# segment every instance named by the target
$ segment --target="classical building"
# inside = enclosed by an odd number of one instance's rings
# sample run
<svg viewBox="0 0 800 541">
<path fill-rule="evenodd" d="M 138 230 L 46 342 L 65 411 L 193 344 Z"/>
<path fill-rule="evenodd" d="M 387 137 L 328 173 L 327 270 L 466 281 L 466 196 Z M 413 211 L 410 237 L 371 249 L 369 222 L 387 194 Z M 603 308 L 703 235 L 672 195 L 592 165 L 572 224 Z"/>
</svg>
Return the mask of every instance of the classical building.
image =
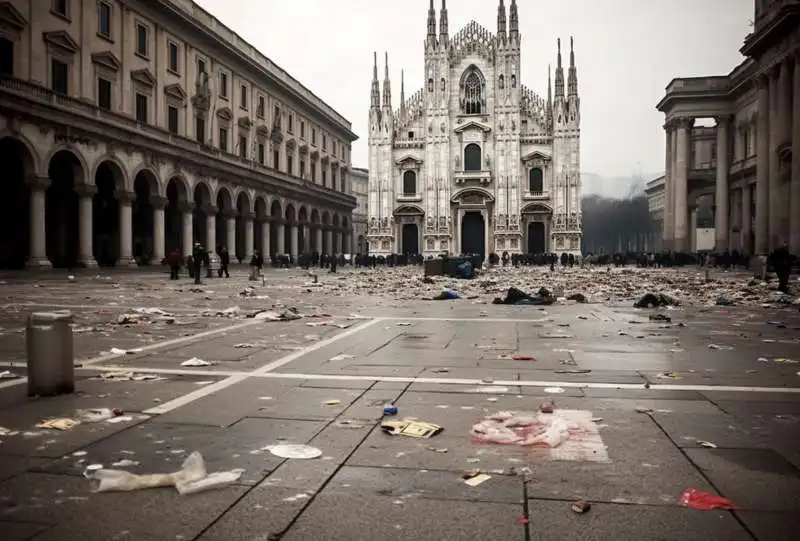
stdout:
<svg viewBox="0 0 800 541">
<path fill-rule="evenodd" d="M 549 81 L 546 100 L 521 84 L 521 40 L 516 0 L 512 0 L 508 16 L 503 0 L 499 2 L 496 35 L 473 21 L 450 37 L 445 0 L 440 11 L 438 34 L 436 11 L 431 0 L 424 54 L 424 87 L 406 99 L 401 75 L 399 109 L 393 110 L 388 58 L 381 93 L 376 54 L 369 112 L 369 243 L 372 254 L 421 253 L 428 256 L 441 253 L 564 252 L 581 253 L 580 114 L 577 75 L 571 43 L 569 72 L 566 84 L 559 40 L 554 96 Z"/>
<path fill-rule="evenodd" d="M 654 233 L 648 234 L 647 245 L 649 251 L 656 252 L 661 252 L 663 247 L 662 238 L 665 199 L 664 184 L 664 176 L 661 176 L 648 182 L 645 187 L 645 194 L 647 198 L 650 217 L 654 224 Z"/>
<path fill-rule="evenodd" d="M 663 236 L 665 248 L 680 251 L 692 251 L 698 200 L 704 196 L 713 198 L 713 217 L 716 251 L 737 250 L 748 254 L 765 253 L 788 241 L 792 253 L 800 254 L 800 105 L 800 0 L 755 0 L 753 31 L 745 39 L 741 52 L 748 58 L 726 76 L 675 79 L 667 86 L 666 95 L 656 107 L 666 115 L 666 162 L 664 223 Z M 698 118 L 716 118 L 716 127 L 695 126 Z"/>
<path fill-rule="evenodd" d="M 352 194 L 356 199 L 356 207 L 352 212 L 352 244 L 354 253 L 359 254 L 364 254 L 368 252 L 367 234 L 368 214 L 368 199 L 369 173 L 367 169 L 351 167 L 350 183 Z"/>
<path fill-rule="evenodd" d="M 356 205 L 348 187 L 351 142 L 356 139 L 350 123 L 296 80 L 191 0 L 0 0 L 0 161 L 4 170 L 4 195 L 0 212 L 0 260 L 3 266 L 131 265 L 160 259 L 176 248 L 188 254 L 196 241 L 213 250 L 225 244 L 231 253 L 246 260 L 256 248 L 266 254 L 350 251 L 351 209 Z"/>
</svg>

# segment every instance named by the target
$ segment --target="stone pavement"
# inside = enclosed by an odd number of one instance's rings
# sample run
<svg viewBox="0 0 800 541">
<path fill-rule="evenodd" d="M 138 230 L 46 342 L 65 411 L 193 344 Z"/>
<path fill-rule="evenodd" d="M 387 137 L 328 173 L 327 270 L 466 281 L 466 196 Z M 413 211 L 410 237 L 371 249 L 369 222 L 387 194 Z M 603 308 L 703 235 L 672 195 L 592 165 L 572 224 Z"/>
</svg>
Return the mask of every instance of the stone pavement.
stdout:
<svg viewBox="0 0 800 541">
<path fill-rule="evenodd" d="M 7 277 L 3 285 L 0 346 L 1 367 L 24 377 L 24 313 L 65 307 L 76 313 L 77 394 L 55 398 L 27 399 L 24 379 L 0 380 L 0 426 L 13 432 L 0 438 L 0 539 L 4 541 L 213 540 L 524 540 L 521 471 L 528 471 L 530 540 L 688 539 L 781 540 L 796 538 L 800 516 L 800 365 L 788 361 L 800 359 L 797 309 L 689 308 L 666 311 L 673 323 L 647 319 L 657 311 L 634 310 L 630 304 L 562 304 L 546 307 L 488 305 L 486 299 L 390 303 L 386 298 L 353 294 L 347 286 L 360 276 L 347 270 L 340 278 L 321 273 L 320 281 L 342 283 L 340 290 L 315 286 L 305 271 L 272 271 L 251 292 L 241 270 L 230 280 L 211 279 L 197 290 L 186 280 L 171 283 L 159 272 L 84 273 L 69 282 L 62 273 L 39 279 Z M 592 433 L 583 446 L 567 442 L 557 449 L 474 443 L 469 429 L 488 414 L 501 411 L 535 411 L 544 397 L 554 398 L 557 410 L 594 419 Z M 245 469 L 237 485 L 183 497 L 170 487 L 126 493 L 92 493 L 83 473 L 88 464 L 110 465 L 124 458 L 139 463 L 125 468 L 134 473 L 171 472 L 195 449 L 204 455 L 210 471 Z M 400 418 L 413 417 L 445 427 L 430 440 L 384 434 L 379 428 L 384 403 L 395 403 Z M 34 428 L 42 419 L 74 416 L 77 408 L 121 408 L 128 415 L 121 422 L 82 424 L 63 432 Z M 687 509 L 676 504 L 687 487 L 720 494 L 739 506 L 737 511 Z M 320 448 L 323 457 L 312 460 L 283 460 L 262 449 L 281 440 Z M 244 316 L 273 305 L 293 307 L 308 317 L 293 321 L 265 321 Z M 464 470 L 478 468 L 492 478 L 472 488 L 460 479 Z M 117 372 L 157 375 L 160 379 L 108 381 L 102 375 Z M 137 309 L 156 307 L 172 316 L 121 317 Z M 591 511 L 580 516 L 569 509 L 577 498 L 592 502 Z M 193 369 L 180 364 L 193 356 L 214 363 Z M 511 360 L 515 353 L 537 360 Z M 141 351 L 109 353 L 112 348 Z"/>
</svg>

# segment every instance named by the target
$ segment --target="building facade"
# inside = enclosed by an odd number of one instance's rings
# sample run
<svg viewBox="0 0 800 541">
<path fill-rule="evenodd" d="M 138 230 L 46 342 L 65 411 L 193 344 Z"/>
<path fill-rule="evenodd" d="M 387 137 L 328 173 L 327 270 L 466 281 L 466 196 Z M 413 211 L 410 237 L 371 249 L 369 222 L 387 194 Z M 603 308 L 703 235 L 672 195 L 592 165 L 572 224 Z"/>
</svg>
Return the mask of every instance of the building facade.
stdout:
<svg viewBox="0 0 800 541">
<path fill-rule="evenodd" d="M 190 0 L 0 0 L 0 160 L 5 170 L 3 211 L 0 215 L 0 255 L 3 266 L 131 265 L 159 260 L 176 248 L 189 254 L 195 241 L 214 251 L 221 245 L 246 261 L 256 248 L 266 254 L 350 251 L 352 198 L 348 186 L 351 144 L 355 139 L 350 123 L 291 76 Z"/>
<path fill-rule="evenodd" d="M 650 217 L 654 224 L 654 232 L 648 235 L 647 245 L 650 252 L 661 252 L 663 248 L 662 235 L 663 227 L 665 199 L 664 182 L 664 176 L 661 176 L 648 182 L 645 187 L 645 194 L 647 198 Z"/>
<path fill-rule="evenodd" d="M 378 78 L 377 54 L 375 59 L 369 116 L 369 243 L 372 254 L 419 253 L 427 256 L 443 253 L 508 253 L 581 252 L 580 104 L 572 45 L 566 85 L 559 41 L 553 94 L 549 80 L 546 100 L 521 84 L 521 40 L 516 0 L 512 0 L 507 14 L 503 0 L 499 2 L 496 35 L 473 21 L 450 37 L 446 2 L 442 1 L 437 34 L 437 15 L 432 0 L 428 13 L 424 58 L 425 78 L 422 89 L 406 98 L 401 75 L 399 108 L 394 111 L 387 58 L 382 92 Z"/>
<path fill-rule="evenodd" d="M 667 86 L 666 95 L 656 107 L 665 114 L 666 148 L 665 201 L 663 237 L 665 248 L 680 251 L 693 251 L 698 220 L 697 210 L 703 197 L 711 199 L 716 251 L 737 251 L 747 254 L 763 254 L 787 242 L 793 253 L 800 254 L 800 0 L 755 0 L 753 30 L 745 39 L 741 52 L 748 58 L 726 76 L 675 79 Z M 715 118 L 715 127 L 696 127 L 696 119 Z"/>
<path fill-rule="evenodd" d="M 368 244 L 367 240 L 368 230 L 368 207 L 369 173 L 367 169 L 353 167 L 350 175 L 352 194 L 356 199 L 356 206 L 352 213 L 352 243 L 354 254 L 364 254 L 368 253 Z"/>
</svg>

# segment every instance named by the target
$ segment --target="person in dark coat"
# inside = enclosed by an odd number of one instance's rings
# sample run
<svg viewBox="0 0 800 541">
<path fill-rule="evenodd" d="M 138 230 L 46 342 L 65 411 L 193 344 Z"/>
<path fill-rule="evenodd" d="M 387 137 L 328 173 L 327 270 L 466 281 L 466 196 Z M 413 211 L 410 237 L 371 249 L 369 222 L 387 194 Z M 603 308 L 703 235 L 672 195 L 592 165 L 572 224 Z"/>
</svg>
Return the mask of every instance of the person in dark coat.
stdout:
<svg viewBox="0 0 800 541">
<path fill-rule="evenodd" d="M 227 247 L 223 246 L 217 249 L 220 260 L 220 266 L 218 270 L 218 276 L 222 277 L 224 273 L 226 279 L 230 277 L 228 268 L 230 261 L 230 256 Z"/>
<path fill-rule="evenodd" d="M 176 250 L 171 251 L 167 258 L 167 262 L 170 268 L 170 279 L 175 280 L 179 279 L 179 272 L 183 262 L 183 258 L 179 250 L 175 249 Z"/>
<path fill-rule="evenodd" d="M 794 258 L 788 249 L 788 245 L 784 244 L 781 247 L 774 250 L 770 256 L 770 261 L 778 277 L 779 283 L 778 290 L 784 293 L 788 293 L 789 291 L 788 285 Z"/>
<path fill-rule="evenodd" d="M 195 284 L 201 284 L 201 271 L 203 263 L 206 259 L 206 255 L 200 243 L 196 243 L 194 247 L 192 255 L 193 271 L 193 275 L 195 280 Z"/>
</svg>

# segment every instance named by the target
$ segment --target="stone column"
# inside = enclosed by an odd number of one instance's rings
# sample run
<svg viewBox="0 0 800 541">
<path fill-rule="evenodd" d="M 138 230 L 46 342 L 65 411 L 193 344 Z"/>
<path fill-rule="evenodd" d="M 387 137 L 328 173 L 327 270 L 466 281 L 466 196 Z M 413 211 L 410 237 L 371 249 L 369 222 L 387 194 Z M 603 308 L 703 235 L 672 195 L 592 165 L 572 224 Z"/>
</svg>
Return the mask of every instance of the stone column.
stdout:
<svg viewBox="0 0 800 541">
<path fill-rule="evenodd" d="M 768 243 L 766 247 L 767 252 L 776 248 L 780 242 L 782 212 L 781 211 L 782 203 L 779 159 L 777 149 L 781 141 L 781 126 L 784 122 L 781 118 L 782 112 L 779 107 L 780 91 L 780 66 L 771 70 L 770 81 L 768 148 L 769 169 L 768 228 Z"/>
<path fill-rule="evenodd" d="M 769 185 L 770 154 L 769 135 L 770 120 L 769 116 L 770 94 L 770 81 L 768 76 L 762 74 L 757 78 L 758 92 L 757 147 L 756 154 L 757 158 L 756 173 L 755 232 L 754 256 L 766 253 L 768 249 L 768 226 L 769 198 L 770 194 Z"/>
<path fill-rule="evenodd" d="M 733 161 L 736 162 L 744 160 L 746 157 L 745 134 L 745 127 L 741 124 L 737 124 L 735 128 L 734 147 L 734 156 Z"/>
<path fill-rule="evenodd" d="M 312 252 L 311 245 L 311 233 L 310 226 L 307 224 L 304 225 L 303 244 L 304 244 L 301 248 L 304 253 L 308 253 Z"/>
<path fill-rule="evenodd" d="M 285 243 L 284 222 L 279 221 L 272 224 L 276 229 L 277 245 L 275 248 L 276 254 L 280 255 L 285 254 Z"/>
<path fill-rule="evenodd" d="M 266 220 L 261 223 L 262 238 L 261 255 L 266 259 L 270 258 L 271 226 L 269 221 Z"/>
<path fill-rule="evenodd" d="M 675 250 L 679 252 L 687 252 L 689 243 L 688 220 L 688 182 L 690 131 L 695 120 L 691 118 L 682 118 L 677 121 L 677 132 L 676 157 L 672 173 L 674 180 L 674 216 L 675 224 L 674 228 Z"/>
<path fill-rule="evenodd" d="M 75 190 L 79 199 L 79 250 L 78 265 L 85 268 L 96 268 L 98 265 L 93 255 L 93 198 L 97 191 L 97 186 L 86 184 L 77 184 Z"/>
<path fill-rule="evenodd" d="M 794 56 L 793 93 L 792 136 L 792 156 L 790 190 L 790 210 L 789 249 L 792 254 L 800 257 L 800 51 Z"/>
<path fill-rule="evenodd" d="M 213 251 L 217 256 L 220 254 L 216 254 L 218 248 L 216 236 L 216 218 L 218 211 L 217 207 L 212 205 L 208 205 L 203 208 L 203 211 L 206 217 L 206 250 Z"/>
<path fill-rule="evenodd" d="M 662 237 L 664 242 L 664 246 L 670 249 L 672 248 L 674 236 L 674 215 L 673 211 L 674 207 L 673 190 L 673 164 L 674 160 L 673 147 L 673 139 L 675 135 L 674 123 L 668 121 L 664 126 L 666 137 L 666 163 L 664 183 L 665 202 L 664 207 L 663 232 Z"/>
<path fill-rule="evenodd" d="M 290 229 L 290 254 L 295 261 L 298 256 L 298 223 L 290 223 L 288 225 Z"/>
<path fill-rule="evenodd" d="M 348 254 L 352 253 L 352 232 L 345 232 L 344 237 L 344 242 L 343 249 L 344 253 Z M 422 227 L 421 225 L 419 231 L 423 231 Z M 420 245 L 420 250 L 422 253 L 422 245 Z"/>
<path fill-rule="evenodd" d="M 728 139 L 731 117 L 717 117 L 717 150 L 715 203 L 716 207 L 715 218 L 715 234 L 716 240 L 715 247 L 718 252 L 723 252 L 728 248 L 729 230 L 730 196 L 729 191 L 729 180 L 730 160 Z"/>
<path fill-rule="evenodd" d="M 692 207 L 689 213 L 689 252 L 693 253 L 697 251 L 697 207 Z"/>
<path fill-rule="evenodd" d="M 228 251 L 232 259 L 237 258 L 236 249 L 236 211 L 228 211 L 225 213 L 226 223 L 226 243 Z"/>
<path fill-rule="evenodd" d="M 169 200 L 165 197 L 151 195 L 150 202 L 153 208 L 153 251 L 150 263 L 153 265 L 160 265 L 165 256 L 165 209 Z"/>
<path fill-rule="evenodd" d="M 321 254 L 323 251 L 323 231 L 321 226 L 317 226 L 314 231 L 315 237 L 315 245 L 314 249 Z"/>
<path fill-rule="evenodd" d="M 133 257 L 133 252 L 132 243 L 133 239 L 132 222 L 132 205 L 136 198 L 135 192 L 121 191 L 117 190 L 115 193 L 119 208 L 119 256 L 115 266 L 120 267 L 136 267 L 137 264 Z"/>
<path fill-rule="evenodd" d="M 742 191 L 742 219 L 740 245 L 740 252 L 744 254 L 751 255 L 751 251 L 750 238 L 752 233 L 753 217 L 751 213 L 752 205 L 752 194 L 750 185 L 746 183 Z"/>
<path fill-rule="evenodd" d="M 248 264 L 253 255 L 254 247 L 254 215 L 249 213 L 244 215 L 245 237 L 245 257 Z"/>
<path fill-rule="evenodd" d="M 328 255 L 332 255 L 335 251 L 335 247 L 333 245 L 333 239 L 332 230 L 326 228 L 325 233 L 325 243 L 324 243 L 326 250 L 325 250 Z"/>
<path fill-rule="evenodd" d="M 737 226 L 739 231 L 741 234 L 742 218 L 742 201 L 741 190 L 734 190 L 731 195 L 730 222 L 731 229 Z M 741 239 L 732 233 L 729 233 L 727 249 L 731 253 L 734 249 L 740 250 L 741 246 L 736 243 Z"/>
<path fill-rule="evenodd" d="M 182 247 L 183 255 L 187 257 L 192 254 L 193 248 L 193 214 L 194 204 L 191 202 L 182 202 L 179 207 L 181 212 L 182 226 Z"/>
<path fill-rule="evenodd" d="M 29 252 L 26 267 L 30 269 L 49 269 L 53 266 L 46 255 L 46 234 L 45 197 L 46 191 L 50 184 L 50 179 L 45 176 L 32 176 L 26 179 L 30 189 L 29 196 L 30 213 L 29 220 Z"/>
</svg>

